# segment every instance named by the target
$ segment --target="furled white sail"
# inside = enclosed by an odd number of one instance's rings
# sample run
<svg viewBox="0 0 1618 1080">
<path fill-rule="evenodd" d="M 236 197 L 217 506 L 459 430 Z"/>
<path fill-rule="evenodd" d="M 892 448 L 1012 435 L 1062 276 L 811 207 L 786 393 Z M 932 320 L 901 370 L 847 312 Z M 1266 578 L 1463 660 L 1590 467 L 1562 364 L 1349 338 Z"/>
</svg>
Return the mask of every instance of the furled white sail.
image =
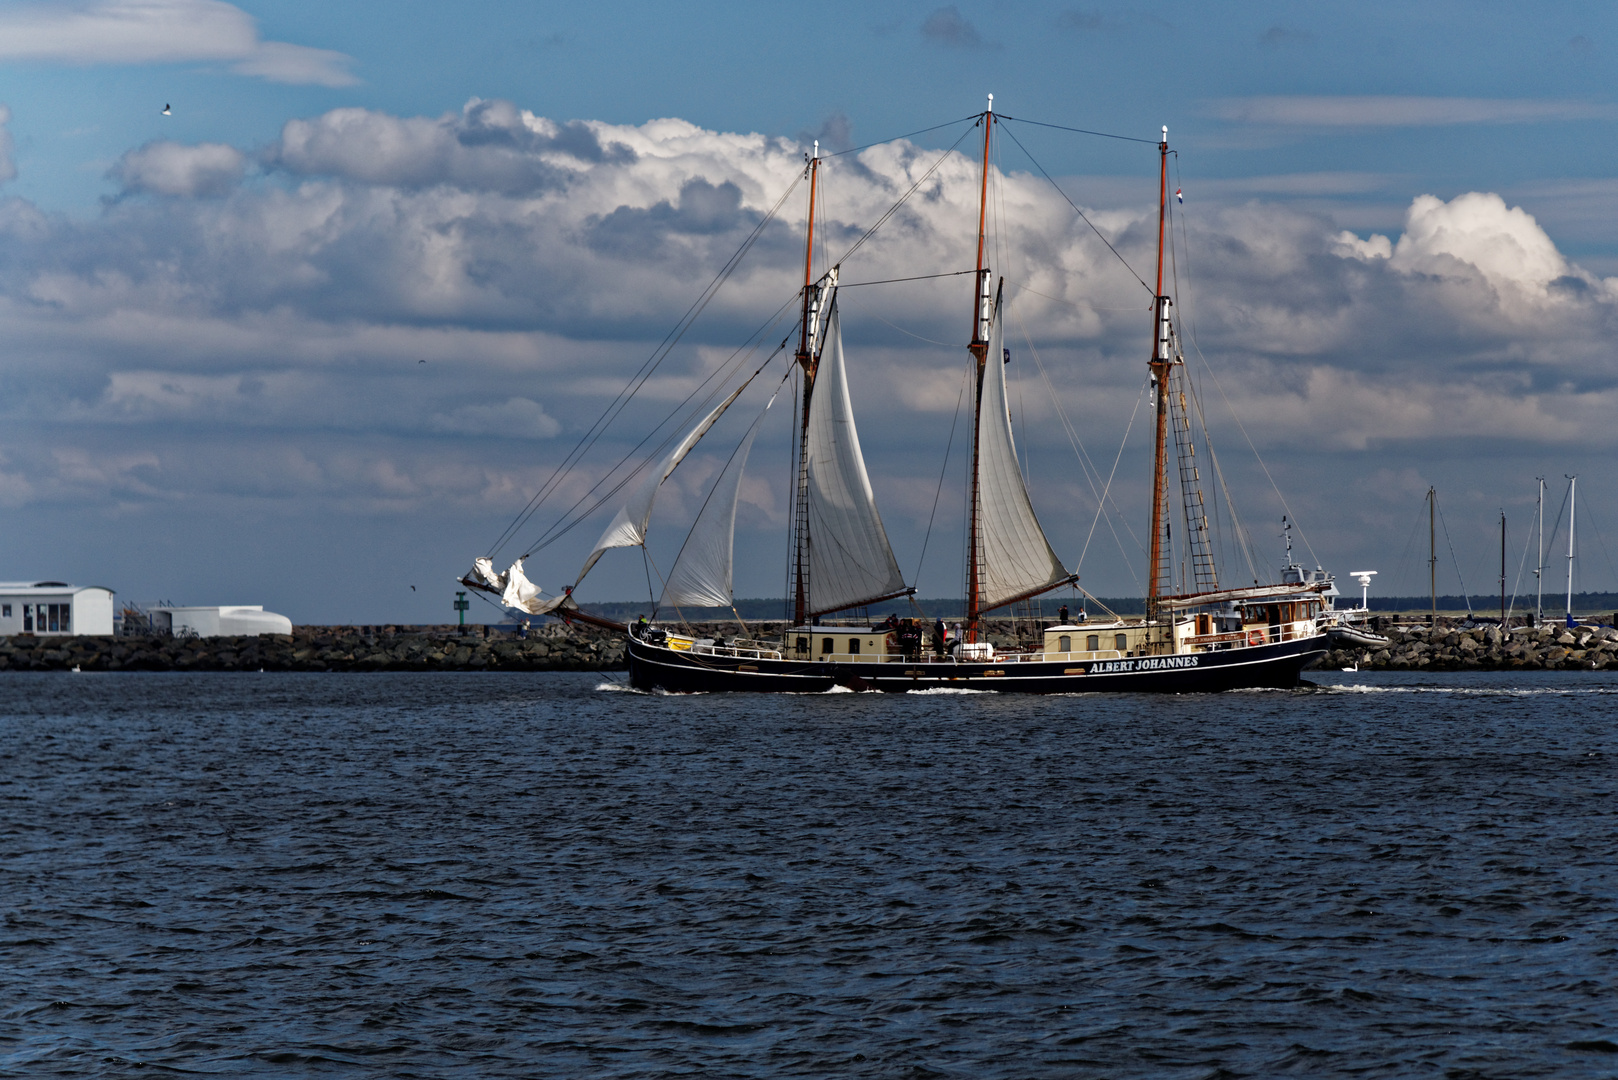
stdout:
<svg viewBox="0 0 1618 1080">
<path fill-rule="evenodd" d="M 502 603 L 508 607 L 515 608 L 533 613 L 542 590 L 527 579 L 523 570 L 523 559 L 517 559 L 505 573 L 505 583 L 502 594 Z"/>
<path fill-rule="evenodd" d="M 1052 549 L 1037 520 L 1021 474 L 1010 423 L 1003 357 L 1003 295 L 996 303 L 990 325 L 987 360 L 981 384 L 982 399 L 978 417 L 980 604 L 987 609 L 1062 581 L 1070 576 Z"/>
<path fill-rule="evenodd" d="M 733 602 L 733 576 L 734 530 L 739 490 L 752 444 L 769 409 L 775 401 L 773 395 L 716 481 L 671 570 L 659 606 L 690 607 L 730 607 Z"/>
<path fill-rule="evenodd" d="M 493 569 L 492 559 L 488 557 L 479 557 L 474 560 L 473 570 L 466 575 L 465 580 L 472 584 L 481 584 L 492 590 L 503 590 L 505 586 L 505 577 Z"/>
<path fill-rule="evenodd" d="M 825 338 L 811 399 L 807 445 L 809 566 L 809 595 L 813 612 L 832 611 L 903 591 L 905 585 L 884 530 L 862 456 L 851 403 L 843 353 L 839 316 L 834 296 L 825 326 Z"/>
<path fill-rule="evenodd" d="M 749 384 L 750 379 L 726 398 L 680 441 L 658 467 L 649 472 L 618 512 L 598 541 L 580 572 L 577 581 L 581 581 L 605 551 L 617 547 L 638 546 L 643 544 L 656 495 L 661 485 L 696 444 L 716 422 Z"/>
</svg>

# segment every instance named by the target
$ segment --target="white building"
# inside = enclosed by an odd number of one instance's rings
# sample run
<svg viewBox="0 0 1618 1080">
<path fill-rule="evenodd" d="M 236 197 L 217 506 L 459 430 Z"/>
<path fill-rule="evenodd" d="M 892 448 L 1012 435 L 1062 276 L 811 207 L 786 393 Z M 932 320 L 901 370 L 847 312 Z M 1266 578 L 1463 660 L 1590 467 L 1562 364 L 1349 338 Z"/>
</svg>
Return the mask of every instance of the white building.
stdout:
<svg viewBox="0 0 1618 1080">
<path fill-rule="evenodd" d="M 148 609 L 154 632 L 168 632 L 178 636 L 212 637 L 217 636 L 246 636 L 266 634 L 291 635 L 291 620 L 283 615 L 265 611 L 261 605 L 253 606 L 158 606 Z"/>
<path fill-rule="evenodd" d="M 32 634 L 50 636 L 109 636 L 113 634 L 114 591 L 103 587 L 77 586 L 55 581 L 0 582 L 0 635 Z"/>
</svg>

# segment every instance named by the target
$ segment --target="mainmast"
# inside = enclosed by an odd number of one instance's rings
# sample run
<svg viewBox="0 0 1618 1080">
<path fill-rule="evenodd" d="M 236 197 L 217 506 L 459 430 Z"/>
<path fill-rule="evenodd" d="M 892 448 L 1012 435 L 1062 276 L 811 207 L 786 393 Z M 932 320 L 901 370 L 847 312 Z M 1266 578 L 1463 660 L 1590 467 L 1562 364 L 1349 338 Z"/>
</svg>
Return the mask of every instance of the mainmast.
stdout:
<svg viewBox="0 0 1618 1080">
<path fill-rule="evenodd" d="M 816 203 L 819 157 L 817 139 L 807 166 L 809 181 L 809 199 L 799 347 L 795 359 L 804 372 L 798 460 L 797 495 L 795 506 L 794 601 L 793 626 L 806 624 L 809 610 L 808 445 L 811 400 L 817 366 L 816 357 L 811 347 L 814 330 L 811 325 L 812 314 L 818 314 L 817 292 L 813 283 L 814 218 Z"/>
<path fill-rule="evenodd" d="M 1169 299 L 1164 293 L 1164 256 L 1167 210 L 1167 164 L 1168 156 L 1167 127 L 1163 126 L 1159 148 L 1161 161 L 1159 223 L 1156 286 L 1154 297 L 1154 332 L 1153 353 L 1149 364 L 1156 411 L 1151 542 L 1147 605 L 1148 622 L 1157 621 L 1159 600 L 1167 591 L 1171 591 L 1169 553 L 1164 542 L 1168 521 L 1166 510 L 1166 467 L 1171 357 L 1169 319 Z"/>
<path fill-rule="evenodd" d="M 986 216 L 990 142 L 994 117 L 992 110 L 993 95 L 989 93 L 986 111 L 983 115 L 984 135 L 976 268 L 973 327 L 969 350 L 976 362 L 971 483 L 969 498 L 969 531 L 966 630 L 968 641 L 977 642 L 983 595 L 982 585 L 983 559 L 980 531 L 980 440 L 982 401 L 989 333 L 990 270 L 986 265 Z"/>
</svg>

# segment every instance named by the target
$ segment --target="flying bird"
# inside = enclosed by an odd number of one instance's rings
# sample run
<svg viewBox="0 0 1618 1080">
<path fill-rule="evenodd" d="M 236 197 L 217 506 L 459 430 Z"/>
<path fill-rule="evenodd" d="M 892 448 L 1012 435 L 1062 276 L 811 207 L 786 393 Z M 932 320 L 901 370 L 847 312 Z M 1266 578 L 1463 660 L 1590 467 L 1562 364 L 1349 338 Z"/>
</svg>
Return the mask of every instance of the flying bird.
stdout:
<svg viewBox="0 0 1618 1080">
<path fill-rule="evenodd" d="M 161 115 L 166 116 L 172 116 L 172 110 L 170 105 L 166 103 L 163 110 L 161 111 Z"/>
<path fill-rule="evenodd" d="M 412 591 L 417 591 L 415 586 L 411 585 L 410 587 Z"/>
</svg>

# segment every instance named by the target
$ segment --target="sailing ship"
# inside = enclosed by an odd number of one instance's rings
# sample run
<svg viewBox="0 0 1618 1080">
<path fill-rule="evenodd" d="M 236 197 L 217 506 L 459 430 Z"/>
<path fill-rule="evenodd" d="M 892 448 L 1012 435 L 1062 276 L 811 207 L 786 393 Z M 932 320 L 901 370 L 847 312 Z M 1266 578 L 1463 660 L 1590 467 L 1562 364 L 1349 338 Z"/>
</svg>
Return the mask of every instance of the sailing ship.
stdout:
<svg viewBox="0 0 1618 1080">
<path fill-rule="evenodd" d="M 817 179 L 823 163 L 818 145 L 807 160 L 808 204 L 804 274 L 791 373 L 797 403 L 790 575 L 791 619 L 778 638 L 708 638 L 655 618 L 629 627 L 582 610 L 572 591 L 606 551 L 643 546 L 658 489 L 746 389 L 751 377 L 708 412 L 643 475 L 593 548 L 574 585 L 549 598 L 526 578 L 521 558 L 502 573 L 484 556 L 461 581 L 517 611 L 612 627 L 626 633 L 631 684 L 671 692 L 975 689 L 1045 693 L 1112 691 L 1195 692 L 1298 685 L 1301 671 L 1324 655 L 1336 623 L 1327 594 L 1337 595 L 1329 576 L 1290 565 L 1276 584 L 1221 588 L 1190 432 L 1185 366 L 1164 274 L 1169 145 L 1166 126 L 1160 140 L 1157 259 L 1148 372 L 1156 422 L 1146 616 L 1065 622 L 1043 628 L 1036 643 L 1013 649 L 989 641 L 987 615 L 1078 582 L 1048 541 L 1027 490 L 1012 428 L 1005 373 L 1006 288 L 987 261 L 990 155 L 997 120 L 992 96 L 977 120 L 983 135 L 969 355 L 972 416 L 964 619 L 953 632 L 917 619 L 873 625 L 828 617 L 915 594 L 894 557 L 865 466 L 852 407 L 838 306 L 840 266 L 814 276 Z M 732 606 L 732 559 L 738 488 L 762 412 L 717 479 L 663 585 L 658 611 Z M 1171 432 L 1178 458 L 1182 517 L 1180 591 L 1176 591 L 1168 472 Z"/>
</svg>

